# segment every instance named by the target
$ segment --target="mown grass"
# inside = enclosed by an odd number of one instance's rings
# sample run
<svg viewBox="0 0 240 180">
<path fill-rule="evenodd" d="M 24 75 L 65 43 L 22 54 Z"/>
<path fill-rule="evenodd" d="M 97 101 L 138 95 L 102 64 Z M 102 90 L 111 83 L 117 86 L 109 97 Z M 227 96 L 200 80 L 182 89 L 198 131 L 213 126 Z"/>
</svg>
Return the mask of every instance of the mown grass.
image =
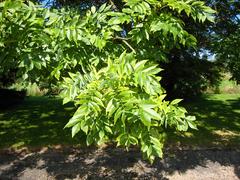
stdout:
<svg viewBox="0 0 240 180">
<path fill-rule="evenodd" d="M 184 105 L 190 114 L 195 115 L 197 120 L 198 130 L 191 130 L 185 133 L 181 133 L 171 132 L 168 139 L 172 143 L 178 143 L 191 146 L 216 147 L 234 148 L 236 147 L 240 148 L 240 94 L 213 94 L 209 95 L 206 95 L 200 98 L 194 100 L 190 102 L 182 104 Z"/>
<path fill-rule="evenodd" d="M 14 148 L 23 147 L 35 147 L 52 145 L 61 144 L 78 144 L 80 140 L 77 137 L 73 139 L 71 138 L 71 134 L 69 129 L 63 129 L 64 126 L 68 121 L 74 111 L 74 107 L 72 105 L 68 105 L 62 106 L 62 100 L 58 98 L 38 97 L 27 97 L 23 102 L 15 107 L 9 108 L 4 110 L 0 110 L 0 148 L 6 148 L 10 147 Z"/>
<path fill-rule="evenodd" d="M 0 110 L 0 148 L 5 148 L 34 147 L 38 147 L 56 145 L 76 145 L 84 142 L 84 136 L 80 134 L 73 139 L 71 137 L 71 133 L 70 129 L 62 129 L 74 112 L 74 107 L 70 104 L 62 106 L 62 100 L 57 98 L 37 97 L 28 97 L 22 104 L 10 109 Z M 192 130 L 185 133 L 177 133 L 173 131 L 168 134 L 168 143 L 181 144 L 192 146 L 201 146 L 236 147 L 240 147 L 240 95 L 232 94 L 220 94 L 218 95 L 209 95 L 184 104 L 183 105 L 188 109 L 189 113 L 197 117 L 198 131 Z"/>
</svg>

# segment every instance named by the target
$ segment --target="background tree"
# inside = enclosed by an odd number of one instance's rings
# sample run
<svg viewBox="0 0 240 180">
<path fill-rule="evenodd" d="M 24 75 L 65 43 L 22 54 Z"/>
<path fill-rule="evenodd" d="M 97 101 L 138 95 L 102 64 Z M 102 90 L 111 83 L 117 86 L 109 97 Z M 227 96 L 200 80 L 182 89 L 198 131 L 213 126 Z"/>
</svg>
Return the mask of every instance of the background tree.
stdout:
<svg viewBox="0 0 240 180">
<path fill-rule="evenodd" d="M 210 48 L 215 55 L 216 53 L 216 60 L 221 63 L 223 67 L 225 67 L 226 71 L 230 72 L 232 75 L 232 79 L 237 81 L 239 84 L 240 77 L 240 73 L 239 75 L 240 70 L 239 57 L 240 59 L 239 52 L 239 42 L 240 38 L 239 34 L 240 30 L 240 2 L 238 1 L 233 1 L 226 0 L 222 1 L 217 1 L 213 4 L 215 9 L 218 11 L 216 20 L 217 20 L 215 25 L 211 28 L 212 34 L 211 32 L 210 37 L 212 42 Z"/>
<path fill-rule="evenodd" d="M 182 98 L 186 99 L 200 94 L 208 87 L 214 87 L 219 85 L 221 78 L 222 65 L 220 63 L 212 62 L 208 61 L 209 57 L 205 56 L 210 50 L 213 42 L 211 34 L 209 28 L 217 27 L 207 21 L 203 24 L 199 23 L 195 23 L 195 21 L 185 14 L 181 12 L 181 17 L 179 16 L 185 23 L 185 28 L 192 34 L 197 38 L 198 42 L 194 48 L 179 45 L 175 48 L 170 51 L 171 52 L 161 50 L 161 45 L 157 42 L 153 45 L 156 47 L 153 52 L 151 48 L 145 47 L 141 47 L 141 49 L 145 49 L 152 52 L 147 55 L 152 54 L 152 59 L 157 59 L 164 68 L 164 70 L 161 74 L 163 78 L 162 83 L 163 87 L 165 88 L 170 99 L 177 98 Z M 113 4 L 116 9 L 121 10 L 123 7 L 123 1 L 99 1 L 87 0 L 83 1 L 77 0 L 67 1 L 63 1 L 54 1 L 54 4 L 59 6 L 76 7 L 89 7 L 92 5 L 100 6 L 102 4 L 106 2 Z M 131 24 L 130 26 L 125 24 L 126 25 L 122 25 L 126 33 L 132 29 Z M 221 2 L 215 1 L 213 2 L 209 1 L 207 3 L 212 6 Z M 171 11 L 171 9 L 165 8 L 164 11 Z M 138 47 L 146 44 L 138 44 Z M 182 68 L 178 68 L 179 64 Z M 174 75 L 177 73 L 177 76 Z"/>
<path fill-rule="evenodd" d="M 88 145 L 95 143 L 99 144 L 106 141 L 113 140 L 119 145 L 128 147 L 139 144 L 144 155 L 151 161 L 156 157 L 161 157 L 165 130 L 168 126 L 179 131 L 186 131 L 188 127 L 196 129 L 194 122 L 195 118 L 191 116 L 187 116 L 184 108 L 178 107 L 179 99 L 170 102 L 165 100 L 166 93 L 159 83 L 161 79 L 158 75 L 161 70 L 156 63 L 166 60 L 166 56 L 175 48 L 186 47 L 194 47 L 196 43 L 196 38 L 185 29 L 184 17 L 187 16 L 195 21 L 202 22 L 206 20 L 213 20 L 213 10 L 200 1 L 150 0 L 125 0 L 121 10 L 112 5 L 103 4 L 98 8 L 94 6 L 83 12 L 81 8 L 45 8 L 34 5 L 31 1 L 27 2 L 7 0 L 0 4 L 0 30 L 1 36 L 0 43 L 2 47 L 0 53 L 3 72 L 7 72 L 12 67 L 17 67 L 18 75 L 31 81 L 49 81 L 61 85 L 63 89 L 64 104 L 72 100 L 76 106 L 76 112 L 65 127 L 71 127 L 73 136 L 80 131 L 86 132 L 86 141 Z"/>
<path fill-rule="evenodd" d="M 223 72 L 230 72 L 232 75 L 232 79 L 239 81 L 239 52 L 238 48 L 239 40 L 239 29 L 240 1 L 231 1 L 226 0 L 222 1 L 206 1 L 207 4 L 216 10 L 215 23 L 206 22 L 203 24 L 196 24 L 189 18 L 185 20 L 186 24 L 186 29 L 193 34 L 197 38 L 198 42 L 197 46 L 193 49 L 181 47 L 181 51 L 175 50 L 168 56 L 169 63 L 163 65 L 165 71 L 163 71 L 163 85 L 171 97 L 182 97 L 186 98 L 201 94 L 207 87 L 218 86 L 221 80 Z M 176 68 L 180 66 L 183 68 Z M 179 66 L 175 66 L 177 63 Z"/>
</svg>

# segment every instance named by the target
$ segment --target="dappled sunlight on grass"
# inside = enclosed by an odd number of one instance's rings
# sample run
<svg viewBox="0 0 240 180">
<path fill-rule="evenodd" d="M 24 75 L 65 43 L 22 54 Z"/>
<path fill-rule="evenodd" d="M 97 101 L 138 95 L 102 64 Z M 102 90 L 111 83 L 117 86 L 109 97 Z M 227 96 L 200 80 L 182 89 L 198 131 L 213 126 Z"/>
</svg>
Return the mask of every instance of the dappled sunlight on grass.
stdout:
<svg viewBox="0 0 240 180">
<path fill-rule="evenodd" d="M 56 98 L 38 97 L 29 97 L 20 105 L 12 109 L 0 110 L 0 147 L 3 148 L 13 147 L 32 146 L 45 146 L 59 144 L 79 144 L 79 137 L 72 139 L 71 134 L 69 129 L 63 129 L 63 128 L 70 118 L 74 111 L 74 105 L 69 105 L 63 106 L 61 99 Z"/>
<path fill-rule="evenodd" d="M 231 148 L 232 147 L 240 147 L 240 95 L 232 94 L 218 94 L 214 95 L 208 95 L 190 102 L 183 104 L 189 112 L 191 114 L 196 116 L 197 120 L 198 127 L 199 131 L 191 130 L 185 133 L 173 132 L 169 135 L 169 139 L 170 143 L 180 142 L 179 143 L 191 146 L 208 146 L 206 147 L 217 146 L 222 147 L 222 146 Z"/>
<path fill-rule="evenodd" d="M 74 112 L 74 106 L 69 104 L 64 106 L 63 107 L 61 99 L 56 98 L 38 97 L 29 97 L 20 105 L 12 109 L 0 110 L 0 148 L 31 146 L 44 146 L 62 144 L 77 145 L 84 140 L 83 134 L 78 135 L 72 140 L 70 129 L 63 129 L 63 128 L 71 116 Z M 240 95 L 225 95 L 211 95 L 183 104 L 188 109 L 189 114 L 197 116 L 198 131 L 192 130 L 184 133 L 180 132 L 171 131 L 167 138 L 169 143 L 185 144 L 191 146 L 209 146 L 207 147 L 215 146 L 240 147 Z"/>
</svg>

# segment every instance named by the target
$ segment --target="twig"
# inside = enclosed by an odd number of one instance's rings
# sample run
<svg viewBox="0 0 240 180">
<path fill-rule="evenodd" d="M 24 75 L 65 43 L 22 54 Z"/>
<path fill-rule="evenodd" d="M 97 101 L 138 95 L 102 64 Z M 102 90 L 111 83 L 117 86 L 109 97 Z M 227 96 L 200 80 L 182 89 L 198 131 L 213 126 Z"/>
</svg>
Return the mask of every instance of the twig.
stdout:
<svg viewBox="0 0 240 180">
<path fill-rule="evenodd" d="M 118 10 L 118 9 L 112 0 L 109 0 L 110 5 L 116 10 Z"/>
<path fill-rule="evenodd" d="M 126 38 L 117 36 L 115 37 L 114 38 L 114 39 L 125 40 L 130 40 L 132 38 Z"/>
<path fill-rule="evenodd" d="M 125 40 L 121 40 L 135 53 L 136 53 L 136 50 Z"/>
</svg>

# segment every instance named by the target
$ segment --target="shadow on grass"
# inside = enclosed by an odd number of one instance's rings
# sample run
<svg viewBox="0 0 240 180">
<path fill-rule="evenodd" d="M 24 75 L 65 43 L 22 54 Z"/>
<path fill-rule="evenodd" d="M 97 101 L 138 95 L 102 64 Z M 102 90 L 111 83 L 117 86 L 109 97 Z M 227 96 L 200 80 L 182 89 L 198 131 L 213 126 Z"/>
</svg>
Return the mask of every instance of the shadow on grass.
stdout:
<svg viewBox="0 0 240 180">
<path fill-rule="evenodd" d="M 24 100 L 21 104 L 11 109 L 0 110 L 0 148 L 6 148 L 13 147 L 13 148 L 33 146 L 35 147 L 59 144 L 75 144 L 79 143 L 79 136 L 73 139 L 71 138 L 70 129 L 63 129 L 63 128 L 70 118 L 74 111 L 74 107 L 71 105 L 67 105 L 63 106 L 61 99 L 54 98 L 40 97 L 31 97 Z"/>
<path fill-rule="evenodd" d="M 171 132 L 169 136 L 169 141 L 173 143 L 179 142 L 180 144 L 184 144 L 192 146 L 216 147 L 235 148 L 240 148 L 240 95 L 212 95 L 183 104 L 191 115 L 195 115 L 197 120 L 198 130 L 191 130 L 185 133 L 181 133 Z"/>
<path fill-rule="evenodd" d="M 169 175 L 176 173 L 184 173 L 190 170 L 195 170 L 196 178 L 200 175 L 199 179 L 205 179 L 204 175 L 214 173 L 220 166 L 233 167 L 236 177 L 240 178 L 240 154 L 239 150 L 240 114 L 240 99 L 237 97 L 233 98 L 229 97 L 214 96 L 205 98 L 184 105 L 193 114 L 197 116 L 199 131 L 193 131 L 183 134 L 169 134 L 169 142 L 175 144 L 178 142 L 191 146 L 218 147 L 214 149 L 193 150 L 167 149 L 164 159 L 158 160 L 152 165 L 142 160 L 139 150 L 131 149 L 129 153 L 119 148 L 108 147 L 104 149 L 88 148 L 80 146 L 79 148 L 65 146 L 58 149 L 54 149 L 55 146 L 50 146 L 46 149 L 38 150 L 26 153 L 14 151 L 0 152 L 0 179 L 10 179 L 18 177 L 22 177 L 26 179 L 46 179 L 50 176 L 60 180 L 65 178 L 110 179 L 133 179 L 131 178 L 146 179 L 152 178 L 161 179 L 167 179 Z M 37 147 L 60 144 L 76 145 L 81 141 L 79 137 L 72 139 L 69 130 L 62 130 L 74 111 L 73 105 L 61 106 L 61 99 L 37 98 L 27 98 L 24 103 L 12 110 L 5 110 L 0 112 L 0 146 L 5 148 L 10 147 L 26 147 L 30 146 Z M 222 176 L 217 172 L 215 172 L 217 178 Z"/>
</svg>

